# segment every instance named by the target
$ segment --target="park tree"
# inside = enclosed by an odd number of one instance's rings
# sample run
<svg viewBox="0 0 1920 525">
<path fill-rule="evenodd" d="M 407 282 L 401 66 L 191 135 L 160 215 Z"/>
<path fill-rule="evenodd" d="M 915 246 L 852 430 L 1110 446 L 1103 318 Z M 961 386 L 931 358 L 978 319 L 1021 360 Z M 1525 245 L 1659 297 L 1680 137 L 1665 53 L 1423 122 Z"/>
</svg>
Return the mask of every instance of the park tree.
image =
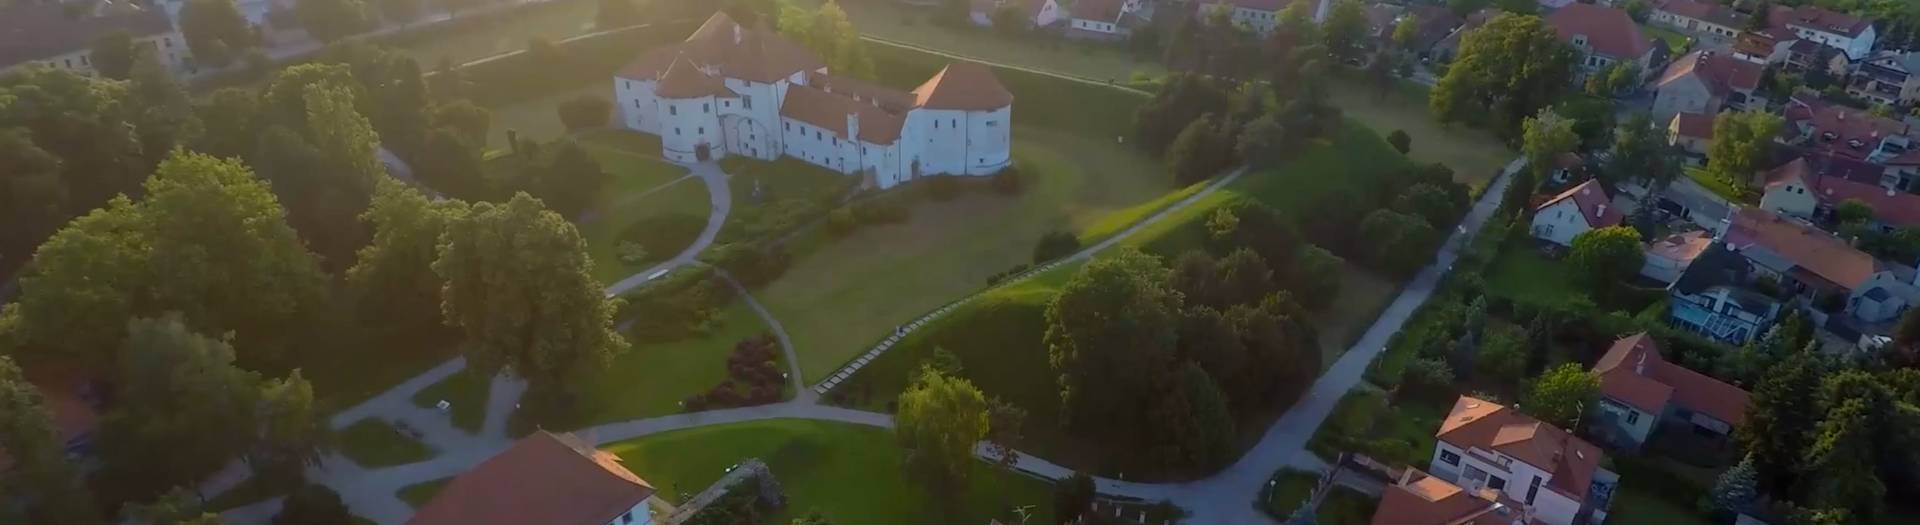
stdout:
<svg viewBox="0 0 1920 525">
<path fill-rule="evenodd" d="M 461 99 L 448 102 L 434 104 L 428 114 L 429 128 L 442 128 L 454 130 L 469 144 L 485 144 L 491 128 L 492 116 L 489 110 L 466 99 Z"/>
<path fill-rule="evenodd" d="M 1776 493 L 1792 488 L 1800 464 L 1819 416 L 1816 396 L 1825 370 L 1818 358 L 1806 351 L 1796 351 L 1771 369 L 1753 390 L 1744 425 L 1735 428 L 1734 439 L 1753 459 L 1763 492 Z"/>
<path fill-rule="evenodd" d="M 1435 229 L 1444 229 L 1454 225 L 1465 208 L 1461 202 L 1457 202 L 1445 188 L 1435 184 L 1423 182 L 1409 187 L 1394 200 L 1391 206 L 1392 210 L 1422 218 Z"/>
<path fill-rule="evenodd" d="M 1396 48 L 1402 51 L 1412 51 L 1420 31 L 1420 21 L 1418 16 L 1410 14 L 1401 18 L 1396 22 L 1391 35 L 1392 42 Z"/>
<path fill-rule="evenodd" d="M 94 507 L 91 494 L 77 466 L 67 460 L 64 441 L 54 429 L 49 409 L 39 390 L 27 381 L 21 369 L 8 356 L 0 355 L 0 449 L 5 449 L 11 460 L 8 476 L 0 479 L 0 498 L 19 503 L 27 523 L 53 523 L 87 525 L 103 523 L 102 518 Z"/>
<path fill-rule="evenodd" d="M 910 477 L 922 483 L 927 493 L 938 495 L 940 501 L 958 501 L 954 495 L 964 491 L 972 464 L 974 447 L 989 431 L 989 404 L 984 395 L 967 380 L 951 376 L 931 368 L 923 368 L 911 386 L 899 395 L 894 428 L 895 439 L 905 452 L 903 462 Z"/>
<path fill-rule="evenodd" d="M 201 132 L 201 126 L 190 98 L 184 89 L 164 67 L 154 53 L 139 53 L 130 68 L 127 99 L 130 110 L 129 118 L 141 147 L 145 164 L 156 164 L 165 158 L 175 146 L 193 143 Z"/>
<path fill-rule="evenodd" d="M 147 503 L 127 503 L 123 509 L 123 517 L 127 521 L 157 525 L 225 525 L 225 521 L 216 514 L 207 511 L 201 497 L 195 491 L 183 486 L 175 486 L 161 494 L 157 499 Z"/>
<path fill-rule="evenodd" d="M 359 251 L 357 262 L 347 273 L 348 288 L 356 303 L 360 319 L 376 321 L 395 334 L 434 334 L 445 327 L 441 309 L 441 279 L 431 267 L 437 257 L 440 236 L 467 211 L 466 203 L 458 200 L 431 201 L 417 189 L 397 181 L 388 180 L 380 182 L 370 205 L 360 218 L 373 230 L 371 242 Z"/>
<path fill-rule="evenodd" d="M 1396 129 L 1388 135 L 1387 140 L 1390 145 L 1397 151 L 1404 155 L 1410 152 L 1412 139 L 1405 131 Z"/>
<path fill-rule="evenodd" d="M 1334 0 L 1322 26 L 1322 45 L 1336 58 L 1342 60 L 1359 59 L 1362 55 L 1367 37 L 1368 23 L 1364 6 L 1357 0 Z"/>
<path fill-rule="evenodd" d="M 347 66 L 352 80 L 358 113 L 367 119 L 379 138 L 378 144 L 407 158 L 418 152 L 430 125 L 428 112 L 432 103 L 429 97 L 428 87 L 417 63 L 410 57 L 393 49 L 357 43 L 332 47 L 324 58 L 330 62 Z"/>
<path fill-rule="evenodd" d="M 1318 311 L 1330 305 L 1337 296 L 1340 290 L 1342 273 L 1347 265 L 1346 261 L 1333 253 L 1316 245 L 1302 243 L 1295 257 L 1291 275 L 1287 279 L 1287 290 L 1308 309 Z"/>
<path fill-rule="evenodd" d="M 1235 434 L 1234 423 L 1225 394 L 1201 366 L 1192 362 L 1188 362 L 1161 380 L 1168 383 L 1153 400 L 1147 416 L 1155 423 L 1147 427 L 1153 441 L 1148 453 L 1164 468 L 1171 471 L 1208 471 L 1231 459 Z M 1169 374 L 1165 371 L 1155 371 L 1159 374 Z"/>
<path fill-rule="evenodd" d="M 584 242 L 575 226 L 523 192 L 504 204 L 480 203 L 451 223 L 442 235 L 439 257 L 431 267 L 446 281 L 441 291 L 442 309 L 449 324 L 467 336 L 464 351 L 471 369 L 487 377 L 506 370 L 528 381 L 530 397 L 544 409 L 560 409 L 575 399 L 584 381 L 605 369 L 614 356 L 628 349 L 625 339 L 613 331 L 611 317 L 618 301 L 606 297 L 593 273 Z"/>
<path fill-rule="evenodd" d="M 1762 111 L 1724 112 L 1715 117 L 1713 140 L 1709 146 L 1707 171 L 1722 180 L 1743 185 L 1756 176 L 1766 158 L 1772 141 L 1784 129 L 1784 120 L 1781 116 Z"/>
<path fill-rule="evenodd" d="M 1549 369 L 1533 381 L 1521 406 L 1525 412 L 1544 422 L 1563 428 L 1571 428 L 1584 409 L 1591 407 L 1599 392 L 1599 379 L 1577 363 L 1569 363 Z"/>
<path fill-rule="evenodd" d="M 272 486 L 291 488 L 303 480 L 305 467 L 318 465 L 323 451 L 328 448 L 329 433 L 325 418 L 315 403 L 313 387 L 302 375 L 299 369 L 295 369 L 285 378 L 266 381 L 259 395 L 258 440 L 245 458 L 254 471 L 255 477 Z"/>
<path fill-rule="evenodd" d="M 1166 162 L 1176 184 L 1183 185 L 1210 178 L 1234 164 L 1233 150 L 1235 143 L 1231 130 L 1221 118 L 1209 113 L 1191 122 L 1174 140 L 1169 146 L 1166 153 Z"/>
<path fill-rule="evenodd" d="M 1230 95 L 1226 87 L 1214 78 L 1198 74 L 1174 73 L 1169 75 L 1152 99 L 1135 110 L 1134 122 L 1136 143 L 1145 151 L 1157 155 L 1165 153 L 1178 136 L 1194 122 L 1209 113 L 1222 113 L 1228 108 Z"/>
<path fill-rule="evenodd" d="M 1092 477 L 1080 471 L 1074 471 L 1072 475 L 1054 485 L 1054 524 L 1080 523 L 1077 521 L 1091 511 L 1097 494 L 1096 484 Z"/>
<path fill-rule="evenodd" d="M 1266 114 L 1248 123 L 1243 129 L 1235 147 L 1237 156 L 1245 160 L 1250 167 L 1257 169 L 1263 169 L 1275 167 L 1288 159 L 1295 150 L 1294 135 L 1290 135 L 1285 127 L 1281 125 L 1276 115 Z"/>
<path fill-rule="evenodd" d="M 191 149 L 222 158 L 243 158 L 253 162 L 260 143 L 259 99 L 254 92 L 240 88 L 223 88 L 214 91 L 194 107 L 201 125 L 201 131 Z"/>
<path fill-rule="evenodd" d="M 1880 476 L 1875 475 L 1877 454 L 1871 407 L 1862 399 L 1849 399 L 1832 409 L 1816 428 L 1806 453 L 1805 474 L 1800 480 L 1800 492 L 1806 494 L 1807 502 L 1817 508 L 1835 508 L 1848 509 L 1864 523 L 1874 523 L 1883 510 L 1887 488 Z"/>
<path fill-rule="evenodd" d="M 29 68 L 0 76 L 0 100 L 10 101 L 0 104 L 0 129 L 24 129 L 26 141 L 58 160 L 57 177 L 48 174 L 46 158 L 24 147 L 26 142 L 13 140 L 13 152 L 0 154 L 22 164 L 19 172 L 0 174 L 0 180 L 17 184 L 21 195 L 0 200 L 47 198 L 45 202 L 34 202 L 27 213 L 44 223 L 7 224 L 1 237 L 15 244 L 0 246 L 0 252 L 25 255 L 69 218 L 99 207 L 119 193 L 137 194 L 141 180 L 154 168 L 131 115 L 127 84 L 76 74 L 67 70 L 51 68 Z M 14 210 L 0 208 L 0 215 Z"/>
<path fill-rule="evenodd" d="M 1758 498 L 1758 471 L 1750 454 L 1733 466 L 1726 469 L 1718 476 L 1707 500 L 1716 512 L 1727 513 L 1746 513 Z"/>
<path fill-rule="evenodd" d="M 294 341 L 302 340 L 311 308 L 324 300 L 324 280 L 313 259 L 281 218 L 284 213 L 265 184 L 237 161 L 178 151 L 146 183 L 141 201 L 121 197 L 59 230 L 42 246 L 20 276 L 17 300 L 0 315 L 0 328 L 26 349 L 104 365 L 114 362 L 113 354 L 126 333 L 125 319 L 178 311 L 195 330 L 211 333 L 235 332 L 235 342 L 247 351 L 242 360 L 254 364 L 281 363 Z"/>
<path fill-rule="evenodd" d="M 363 84 L 355 78 L 351 68 L 345 64 L 311 62 L 289 66 L 275 73 L 261 92 L 257 118 L 262 119 L 262 124 L 278 124 L 303 133 L 311 126 L 306 122 L 310 112 L 307 95 L 310 88 L 328 92 L 338 89 L 352 91 L 356 110 L 367 109 L 359 105 L 365 98 Z"/>
<path fill-rule="evenodd" d="M 92 41 L 90 49 L 90 60 L 93 68 L 103 76 L 114 80 L 124 80 L 128 78 L 134 61 L 140 50 L 136 46 L 131 34 L 122 30 L 100 34 Z"/>
<path fill-rule="evenodd" d="M 280 511 L 274 517 L 270 525 L 349 525 L 355 522 L 354 517 L 336 492 L 326 486 L 317 484 L 309 484 L 294 491 L 286 497 Z"/>
<path fill-rule="evenodd" d="M 1431 93 L 1430 108 L 1442 122 L 1460 121 L 1483 108 L 1491 110 L 1488 123 L 1504 136 L 1512 136 L 1520 127 L 1521 119 L 1550 105 L 1563 94 L 1574 71 L 1574 51 L 1560 40 L 1557 32 L 1538 17 L 1508 13 L 1497 16 L 1480 29 L 1466 34 L 1457 57 Z"/>
<path fill-rule="evenodd" d="M 1601 170 L 1602 176 L 1611 183 L 1616 185 L 1628 182 L 1634 182 L 1653 189 L 1664 188 L 1682 173 L 1681 159 L 1678 151 L 1671 145 L 1667 129 L 1654 124 L 1646 113 L 1637 113 L 1624 120 L 1616 129 L 1610 155 Z"/>
<path fill-rule="evenodd" d="M 1573 269 L 1581 275 L 1592 289 L 1604 292 L 1623 282 L 1630 281 L 1639 271 L 1644 261 L 1644 252 L 1641 245 L 1639 232 L 1631 227 L 1622 225 L 1589 230 L 1576 235 L 1572 240 L 1568 260 Z"/>
<path fill-rule="evenodd" d="M 257 46 L 257 39 L 253 28 L 232 0 L 188 0 L 179 13 L 179 24 L 187 45 L 196 62 L 214 67 L 225 67 L 245 51 Z"/>
<path fill-rule="evenodd" d="M 1047 307 L 1045 341 L 1049 349 L 1049 360 L 1059 382 L 1064 419 L 1069 428 L 1093 436 L 1109 432 L 1128 432 L 1149 426 L 1143 412 L 1154 396 L 1153 374 L 1172 368 L 1180 296 L 1166 287 L 1167 271 L 1156 258 L 1132 249 L 1124 249 L 1111 256 L 1096 259 L 1079 269 Z"/>
<path fill-rule="evenodd" d="M 330 43 L 371 29 L 374 25 L 373 13 L 363 0 L 297 0 L 294 5 L 294 14 L 301 25 L 313 37 L 323 42 Z"/>
<path fill-rule="evenodd" d="M 588 209 L 606 181 L 608 176 L 594 157 L 573 140 L 562 141 L 553 151 L 551 162 L 532 176 L 532 191 L 554 211 L 568 217 L 576 216 Z"/>
<path fill-rule="evenodd" d="M 1489 331 L 1473 359 L 1474 373 L 1482 380 L 1506 383 L 1515 382 L 1524 377 L 1528 353 L 1526 331 L 1516 326 L 1509 325 Z"/>
<path fill-rule="evenodd" d="M 136 318 L 128 323 L 116 370 L 116 404 L 102 419 L 100 430 L 101 453 L 111 478 L 130 487 L 131 494 L 151 493 L 170 486 L 190 485 L 217 470 L 255 440 L 255 407 L 259 400 L 259 376 L 234 366 L 235 351 L 227 342 L 196 333 L 177 315 L 171 314 L 158 318 Z"/>
<path fill-rule="evenodd" d="M 1037 265 L 1073 254 L 1079 250 L 1081 245 L 1077 235 L 1072 232 L 1060 230 L 1054 230 L 1043 234 L 1036 243 L 1032 257 L 1031 263 Z"/>
<path fill-rule="evenodd" d="M 450 197 L 472 201 L 497 200 L 499 196 L 495 183 L 486 176 L 478 144 L 462 139 L 462 132 L 449 128 L 440 128 L 429 132 L 423 151 L 412 165 L 415 175 L 424 185 Z"/>
<path fill-rule="evenodd" d="M 781 6 L 778 20 L 778 28 L 781 33 L 787 35 L 825 59 L 830 71 L 837 74 L 855 77 L 871 77 L 874 73 L 873 61 L 856 29 L 836 2 L 828 1 L 813 9 L 791 4 Z M 961 18 L 968 16 L 963 10 Z"/>
<path fill-rule="evenodd" d="M 1572 152 L 1581 143 L 1580 138 L 1574 130 L 1574 121 L 1563 117 L 1551 109 L 1541 109 L 1538 114 L 1527 118 L 1522 125 L 1522 150 L 1531 171 L 1538 177 L 1544 178 L 1557 164 L 1555 160 L 1561 154 Z"/>
<path fill-rule="evenodd" d="M 1370 263 L 1377 268 L 1395 275 L 1408 276 L 1425 264 L 1425 257 L 1410 256 L 1414 254 L 1428 254 L 1437 248 L 1442 239 L 1441 234 L 1424 218 L 1388 209 L 1378 209 L 1369 213 L 1360 224 L 1361 237 L 1373 240 L 1368 257 Z"/>
<path fill-rule="evenodd" d="M 34 143 L 31 134 L 24 128 L 0 128 L 0 186 L 9 189 L 0 193 L 0 222 L 9 226 L 0 230 L 0 254 L 24 254 L 30 252 L 31 247 L 59 228 L 69 217 L 69 192 L 62 175 L 62 160 Z"/>
</svg>

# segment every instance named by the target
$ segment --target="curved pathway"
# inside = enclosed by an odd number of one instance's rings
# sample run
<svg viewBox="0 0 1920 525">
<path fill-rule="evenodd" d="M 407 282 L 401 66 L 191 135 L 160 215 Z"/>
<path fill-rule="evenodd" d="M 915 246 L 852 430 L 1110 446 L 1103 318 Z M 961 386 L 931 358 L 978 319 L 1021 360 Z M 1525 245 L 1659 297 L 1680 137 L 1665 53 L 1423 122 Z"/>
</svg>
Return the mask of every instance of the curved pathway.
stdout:
<svg viewBox="0 0 1920 525">
<path fill-rule="evenodd" d="M 711 207 L 706 226 L 694 242 L 673 257 L 612 284 L 606 288 L 606 295 L 610 297 L 623 294 L 649 281 L 649 277 L 663 270 L 669 270 L 696 262 L 698 255 L 711 245 L 721 230 L 730 212 L 732 201 L 726 174 L 713 161 L 686 165 L 691 171 L 691 175 L 700 178 L 707 186 Z"/>
</svg>

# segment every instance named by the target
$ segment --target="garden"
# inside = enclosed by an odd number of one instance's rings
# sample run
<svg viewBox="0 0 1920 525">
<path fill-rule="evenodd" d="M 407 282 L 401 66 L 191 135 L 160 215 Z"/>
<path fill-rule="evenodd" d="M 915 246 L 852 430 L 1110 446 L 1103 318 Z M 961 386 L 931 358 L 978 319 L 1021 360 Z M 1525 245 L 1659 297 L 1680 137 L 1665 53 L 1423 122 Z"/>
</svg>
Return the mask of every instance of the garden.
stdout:
<svg viewBox="0 0 1920 525">
<path fill-rule="evenodd" d="M 1261 510 L 1277 521 L 1283 521 L 1292 516 L 1317 486 L 1319 477 L 1311 473 L 1287 470 L 1276 473 L 1262 493 Z M 1313 518 L 1315 524 L 1334 525 L 1365 525 L 1369 523 L 1378 500 L 1345 486 L 1335 485 L 1322 501 Z"/>
</svg>

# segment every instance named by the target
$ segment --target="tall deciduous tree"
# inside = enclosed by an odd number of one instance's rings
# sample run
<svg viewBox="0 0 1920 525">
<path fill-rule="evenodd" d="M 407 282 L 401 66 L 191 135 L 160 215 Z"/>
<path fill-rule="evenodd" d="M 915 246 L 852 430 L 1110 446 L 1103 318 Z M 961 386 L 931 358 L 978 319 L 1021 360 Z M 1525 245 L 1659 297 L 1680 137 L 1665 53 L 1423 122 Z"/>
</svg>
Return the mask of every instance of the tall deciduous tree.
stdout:
<svg viewBox="0 0 1920 525">
<path fill-rule="evenodd" d="M 1544 178 L 1557 164 L 1555 160 L 1560 154 L 1572 152 L 1580 143 L 1580 138 L 1574 130 L 1574 121 L 1563 117 L 1550 108 L 1539 110 L 1537 115 L 1527 118 L 1522 125 L 1522 149 L 1530 168 L 1536 176 Z"/>
<path fill-rule="evenodd" d="M 1095 435 L 1104 431 L 1129 432 L 1149 426 L 1142 410 L 1154 398 L 1153 374 L 1166 372 L 1172 365 L 1180 297 L 1164 286 L 1168 273 L 1156 257 L 1126 248 L 1113 256 L 1097 259 L 1078 271 L 1055 298 L 1046 311 L 1049 358 L 1061 388 L 1064 415 L 1070 428 Z"/>
<path fill-rule="evenodd" d="M 303 479 L 305 467 L 319 464 L 322 452 L 328 447 L 329 434 L 324 417 L 315 404 L 313 387 L 302 375 L 298 368 L 286 378 L 268 381 L 261 389 L 258 415 L 259 439 L 246 458 L 257 477 L 272 485 L 290 488 Z"/>
<path fill-rule="evenodd" d="M 180 29 L 196 62 L 215 67 L 224 67 L 246 50 L 257 45 L 257 39 L 253 28 L 232 0 L 187 0 L 180 12 Z"/>
<path fill-rule="evenodd" d="M 207 333 L 235 332 L 235 340 L 246 352 L 242 361 L 254 364 L 281 363 L 292 343 L 304 340 L 310 312 L 324 298 L 324 280 L 311 256 L 282 219 L 284 213 L 265 184 L 237 161 L 217 159 L 201 154 L 178 152 L 160 166 L 144 187 L 144 197 L 138 202 L 122 197 L 68 225 L 43 244 L 20 278 L 20 296 L 0 317 L 0 327 L 26 348 L 107 364 L 126 333 L 125 319 L 179 311 L 188 325 Z"/>
<path fill-rule="evenodd" d="M 1762 111 L 1722 112 L 1715 119 L 1713 140 L 1709 148 L 1707 171 L 1724 180 L 1737 183 L 1746 183 L 1756 176 L 1767 155 L 1769 146 L 1784 128 L 1784 120 L 1781 116 Z"/>
<path fill-rule="evenodd" d="M 974 446 L 989 432 L 989 405 L 984 395 L 967 380 L 949 376 L 928 366 L 922 369 L 914 384 L 899 396 L 894 431 L 896 440 L 905 451 L 904 462 L 909 475 L 923 483 L 927 492 L 944 501 L 958 500 L 954 495 L 964 491 L 973 459 Z"/>
<path fill-rule="evenodd" d="M 1602 168 L 1602 175 L 1612 183 L 1618 184 L 1631 181 L 1656 190 L 1664 188 L 1682 173 L 1681 159 L 1678 150 L 1671 145 L 1669 134 L 1666 128 L 1655 125 L 1647 114 L 1636 113 L 1625 120 L 1616 128 L 1610 156 Z"/>
<path fill-rule="evenodd" d="M 140 51 L 136 47 L 131 34 L 125 31 L 114 31 L 99 35 L 93 40 L 90 51 L 90 61 L 94 69 L 105 77 L 118 80 L 128 79 L 136 54 Z"/>
<path fill-rule="evenodd" d="M 556 409 L 574 398 L 583 383 L 605 368 L 614 356 L 628 349 L 625 339 L 613 331 L 611 317 L 618 299 L 607 299 L 592 271 L 585 244 L 573 225 L 523 192 L 504 204 L 480 203 L 450 225 L 442 237 L 440 253 L 432 268 L 446 281 L 440 297 L 448 323 L 466 334 L 465 352 L 473 369 L 487 376 L 506 370 L 528 380 L 531 395 Z"/>
<path fill-rule="evenodd" d="M 258 96 L 252 91 L 239 88 L 222 88 L 207 96 L 196 108 L 201 127 L 201 133 L 191 148 L 216 157 L 254 159 L 260 140 L 260 104 Z"/>
<path fill-rule="evenodd" d="M 129 88 L 127 100 L 132 112 L 129 116 L 141 145 L 144 158 L 151 164 L 156 164 L 165 158 L 176 145 L 194 143 L 201 132 L 201 125 L 187 92 L 160 63 L 154 53 L 139 53 L 131 67 Z"/>
<path fill-rule="evenodd" d="M 874 65 L 857 30 L 837 3 L 829 1 L 812 10 L 796 5 L 786 5 L 782 7 L 777 26 L 781 32 L 790 36 L 825 59 L 830 70 L 837 74 L 859 77 L 871 77 L 874 73 Z"/>
<path fill-rule="evenodd" d="M 10 99 L 10 103 L 0 103 L 0 129 L 23 128 L 36 146 L 60 159 L 60 172 L 68 200 L 65 207 L 68 216 L 78 215 L 100 206 L 116 195 L 137 193 L 139 184 L 151 171 L 153 164 L 143 153 L 143 147 L 128 108 L 128 86 L 124 83 L 79 75 L 67 70 L 50 68 L 31 68 L 0 76 L 0 99 Z"/>
<path fill-rule="evenodd" d="M 451 129 L 459 132 L 459 136 L 471 144 L 485 144 L 491 127 L 492 116 L 489 110 L 465 99 L 461 99 L 446 103 L 435 104 L 429 113 L 430 127 Z"/>
<path fill-rule="evenodd" d="M 31 252 L 31 247 L 59 228 L 69 217 L 68 207 L 71 197 L 62 173 L 62 160 L 35 144 L 29 132 L 23 128 L 0 129 L 0 189 L 0 221 L 9 226 L 0 229 L 0 267 L 5 267 L 6 258 L 18 257 L 24 259 Z"/>
<path fill-rule="evenodd" d="M 0 449 L 5 449 L 12 460 L 8 476 L 0 479 L 0 495 L 9 501 L 21 502 L 28 523 L 53 523 L 87 525 L 102 523 L 102 518 L 93 506 L 92 496 L 75 465 L 67 461 L 64 441 L 52 426 L 51 415 L 39 390 L 28 382 L 21 370 L 10 358 L 0 354 Z"/>
<path fill-rule="evenodd" d="M 234 367 L 235 352 L 227 343 L 193 332 L 178 315 L 170 315 L 157 319 L 140 318 L 129 322 L 117 369 L 116 405 L 104 417 L 101 424 L 101 452 L 114 479 L 151 491 L 198 482 L 204 476 L 215 471 L 254 442 L 255 406 L 259 399 L 258 375 Z"/>
<path fill-rule="evenodd" d="M 1444 122 L 1458 121 L 1483 108 L 1492 109 L 1489 123 L 1510 137 L 1522 118 L 1550 105 L 1564 93 L 1573 74 L 1575 52 L 1560 40 L 1557 32 L 1538 17 L 1513 14 L 1501 14 L 1479 29 L 1467 34 L 1460 47 L 1459 54 L 1431 94 L 1430 105 L 1434 114 Z"/>
<path fill-rule="evenodd" d="M 1335 0 L 1322 26 L 1323 45 L 1338 59 L 1345 60 L 1360 58 L 1364 50 L 1368 22 L 1363 5 L 1357 0 Z"/>
<path fill-rule="evenodd" d="M 1644 260 L 1644 253 L 1638 231 L 1629 226 L 1614 226 L 1582 232 L 1573 238 L 1568 260 L 1572 267 L 1579 272 L 1593 289 L 1605 292 L 1623 282 L 1630 281 L 1639 271 Z"/>
<path fill-rule="evenodd" d="M 1771 369 L 1753 391 L 1747 410 L 1746 423 L 1735 429 L 1735 439 L 1753 458 L 1764 492 L 1777 493 L 1791 487 L 1796 477 L 1796 473 L 1818 418 L 1817 396 L 1820 380 L 1825 371 L 1818 358 L 1806 351 L 1796 351 Z"/>
<path fill-rule="evenodd" d="M 1599 379 L 1576 363 L 1568 363 L 1548 370 L 1535 380 L 1521 405 L 1524 411 L 1542 421 L 1564 428 L 1571 428 L 1584 410 L 1591 408 L 1599 392 Z"/>
<path fill-rule="evenodd" d="M 1235 434 L 1233 417 L 1229 411 L 1226 397 L 1208 373 L 1196 364 L 1189 362 L 1170 373 L 1158 372 L 1169 376 L 1162 379 L 1166 384 L 1155 398 L 1148 413 L 1154 424 L 1147 427 L 1154 438 L 1149 453 L 1165 468 L 1172 470 L 1210 470 L 1231 459 Z"/>
<path fill-rule="evenodd" d="M 372 242 L 360 250 L 357 262 L 346 274 L 362 320 L 377 321 L 397 333 L 432 333 L 444 327 L 440 296 L 442 280 L 431 267 L 437 257 L 440 237 L 450 225 L 466 213 L 466 203 L 456 200 L 430 201 L 416 189 L 396 181 L 386 180 L 379 184 L 370 206 L 360 218 L 373 229 Z"/>
</svg>

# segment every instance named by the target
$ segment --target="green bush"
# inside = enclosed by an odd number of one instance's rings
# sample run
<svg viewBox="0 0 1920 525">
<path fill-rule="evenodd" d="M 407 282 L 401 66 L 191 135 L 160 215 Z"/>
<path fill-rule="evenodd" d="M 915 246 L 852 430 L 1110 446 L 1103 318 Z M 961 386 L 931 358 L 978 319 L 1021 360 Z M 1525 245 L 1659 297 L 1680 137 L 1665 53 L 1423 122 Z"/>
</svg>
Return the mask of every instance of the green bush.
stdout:
<svg viewBox="0 0 1920 525">
<path fill-rule="evenodd" d="M 1078 251 L 1081 245 L 1077 236 L 1070 232 L 1055 230 L 1042 235 L 1035 245 L 1032 263 L 1039 264 L 1070 255 Z"/>
<path fill-rule="evenodd" d="M 661 281 L 640 288 L 635 292 L 627 295 L 620 314 L 622 318 L 631 319 L 630 335 L 635 343 L 662 343 L 703 335 L 712 331 L 722 308 L 734 299 L 732 288 L 719 280 L 711 267 L 695 267 L 673 273 Z"/>
<path fill-rule="evenodd" d="M 672 213 L 646 217 L 623 228 L 616 238 L 616 246 L 632 243 L 644 249 L 644 256 L 634 261 L 628 261 L 625 252 L 619 254 L 623 263 L 636 266 L 657 262 L 673 256 L 696 240 L 706 226 L 707 217 L 685 213 Z"/>
</svg>

